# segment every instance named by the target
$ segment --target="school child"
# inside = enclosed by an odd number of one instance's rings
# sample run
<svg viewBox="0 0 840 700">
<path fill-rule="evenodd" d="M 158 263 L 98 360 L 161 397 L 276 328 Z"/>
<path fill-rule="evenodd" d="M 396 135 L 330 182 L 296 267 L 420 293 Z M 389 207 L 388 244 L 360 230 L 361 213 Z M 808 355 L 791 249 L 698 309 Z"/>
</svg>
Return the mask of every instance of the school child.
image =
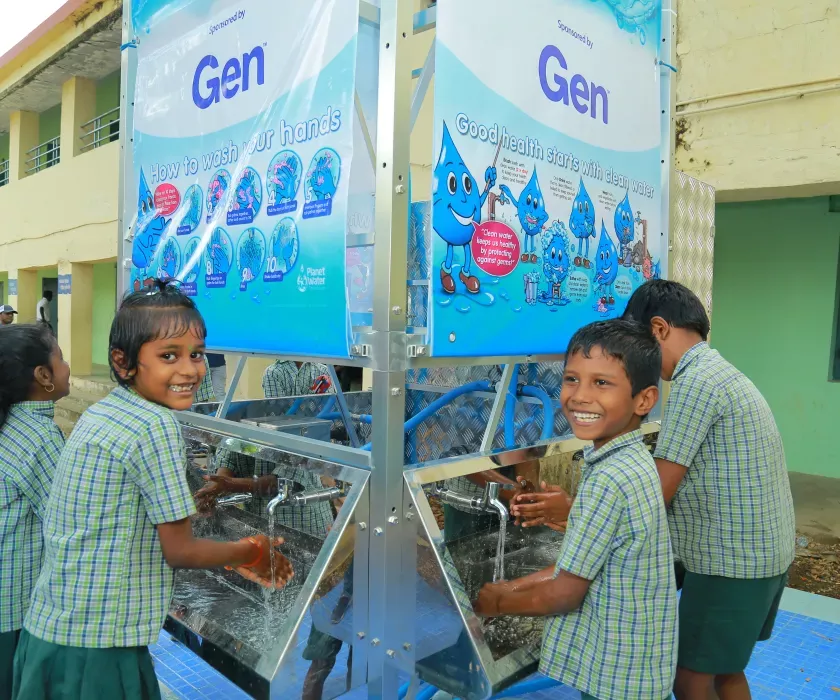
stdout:
<svg viewBox="0 0 840 700">
<path fill-rule="evenodd" d="M 639 287 L 629 301 L 625 314 L 651 329 L 662 349 L 662 378 L 672 382 L 655 453 L 666 504 L 670 503 L 669 522 L 682 590 L 679 606 L 679 653 L 675 692 L 677 700 L 697 700 L 720 696 L 721 700 L 749 700 L 750 690 L 744 672 L 756 643 L 770 637 L 795 550 L 795 518 L 782 441 L 769 406 L 754 384 L 706 343 L 711 324 L 700 300 L 688 288 L 668 280 L 652 280 Z"/>
<path fill-rule="evenodd" d="M 646 328 L 626 321 L 612 320 L 587 325 L 574 335 L 568 347 L 561 397 L 562 408 L 577 437 L 595 443 L 585 451 L 585 465 L 556 566 L 520 579 L 483 586 L 474 609 L 482 616 L 514 615 L 547 616 L 539 671 L 580 691 L 584 700 L 659 700 L 670 697 L 676 664 L 677 603 L 667 519 L 656 467 L 641 438 L 640 423 L 657 402 L 661 356 L 656 341 Z"/>
<path fill-rule="evenodd" d="M 0 331 L 0 563 L 0 700 L 11 699 L 14 654 L 33 587 L 41 569 L 43 546 L 41 526 L 57 461 L 64 443 L 64 437 L 54 421 L 54 403 L 69 394 L 69 368 L 53 335 L 45 324 L 7 326 Z"/>
<path fill-rule="evenodd" d="M 13 698 L 17 700 L 160 699 L 160 693 L 148 648 L 157 638 L 169 606 L 175 568 L 233 567 L 242 575 L 265 586 L 282 586 L 292 575 L 290 563 L 278 552 L 273 572 L 269 555 L 273 545 L 264 534 L 229 543 L 193 538 L 190 518 L 196 509 L 187 484 L 185 446 L 173 410 L 188 410 L 204 374 L 205 324 L 190 298 L 162 283 L 156 288 L 127 295 L 111 324 L 109 362 L 119 386 L 80 418 L 59 459 L 44 521 L 45 563 L 34 589 L 15 657 Z"/>
</svg>

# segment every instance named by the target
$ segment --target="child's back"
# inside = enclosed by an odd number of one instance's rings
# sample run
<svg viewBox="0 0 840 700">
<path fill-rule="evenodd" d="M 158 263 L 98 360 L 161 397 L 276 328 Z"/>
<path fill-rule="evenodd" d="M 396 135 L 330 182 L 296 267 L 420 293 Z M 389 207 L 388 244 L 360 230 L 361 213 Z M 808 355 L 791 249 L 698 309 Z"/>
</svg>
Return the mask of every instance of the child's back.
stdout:
<svg viewBox="0 0 840 700">
<path fill-rule="evenodd" d="M 677 642 L 676 631 L 677 603 L 667 518 L 656 466 L 638 430 L 615 439 L 599 449 L 587 451 L 578 493 L 570 514 L 567 531 L 556 568 L 593 581 L 580 608 L 568 614 L 549 618 L 542 648 L 540 671 L 602 700 L 639 698 L 644 700 L 665 698 L 670 692 L 676 662 Z"/>
</svg>

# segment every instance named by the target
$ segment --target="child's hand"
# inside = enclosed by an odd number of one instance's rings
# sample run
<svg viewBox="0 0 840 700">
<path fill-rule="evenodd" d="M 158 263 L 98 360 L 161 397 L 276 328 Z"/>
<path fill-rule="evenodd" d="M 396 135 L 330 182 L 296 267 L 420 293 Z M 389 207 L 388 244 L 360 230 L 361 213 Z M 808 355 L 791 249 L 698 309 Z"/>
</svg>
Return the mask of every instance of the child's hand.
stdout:
<svg viewBox="0 0 840 700">
<path fill-rule="evenodd" d="M 479 592 L 478 598 L 473 604 L 473 608 L 476 615 L 483 617 L 492 617 L 500 615 L 499 608 L 499 602 L 501 598 L 509 589 L 505 582 L 495 584 L 489 583 L 484 585 Z"/>
<path fill-rule="evenodd" d="M 541 482 L 542 493 L 524 493 L 517 495 L 514 499 L 511 511 L 517 525 L 521 524 L 524 527 L 534 527 L 540 525 L 545 525 L 555 530 L 564 529 L 572 506 L 573 499 L 562 488 Z"/>
<path fill-rule="evenodd" d="M 277 548 L 284 542 L 283 538 L 278 537 L 271 543 L 266 535 L 261 535 L 245 538 L 240 542 L 249 542 L 258 550 L 255 559 L 247 564 L 235 567 L 235 571 L 245 578 L 267 588 L 281 589 L 290 581 L 294 574 L 293 568 L 290 562 Z M 273 558 L 274 562 L 272 568 L 272 548 L 274 548 Z"/>
<path fill-rule="evenodd" d="M 212 514 L 215 510 L 216 500 L 224 495 L 235 492 L 233 486 L 231 477 L 220 475 L 203 476 L 206 485 L 197 491 L 194 496 L 198 510 L 204 514 Z"/>
</svg>

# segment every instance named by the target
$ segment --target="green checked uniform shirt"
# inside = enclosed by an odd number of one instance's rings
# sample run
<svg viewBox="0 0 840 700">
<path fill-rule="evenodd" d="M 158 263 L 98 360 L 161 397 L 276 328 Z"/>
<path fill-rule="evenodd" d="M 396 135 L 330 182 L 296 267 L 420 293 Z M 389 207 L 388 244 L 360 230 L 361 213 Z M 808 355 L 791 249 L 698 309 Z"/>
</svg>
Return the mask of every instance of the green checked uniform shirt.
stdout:
<svg viewBox="0 0 840 700">
<path fill-rule="evenodd" d="M 23 626 L 34 636 L 53 644 L 89 648 L 147 646 L 156 641 L 170 603 L 175 572 L 165 562 L 155 526 L 188 518 L 196 509 L 185 478 L 186 455 L 179 425 L 171 410 L 149 402 L 122 386 L 82 414 L 59 460 L 44 523 L 45 555 L 44 566 L 33 593 L 32 604 Z"/>
<path fill-rule="evenodd" d="M 544 633 L 540 666 L 540 672 L 601 700 L 660 700 L 670 695 L 677 662 L 677 598 L 666 512 L 658 472 L 638 430 L 613 440 L 598 450 L 587 450 L 578 493 L 571 510 L 556 569 L 567 571 L 592 582 L 580 608 L 570 613 L 548 618 Z"/>
<path fill-rule="evenodd" d="M 329 377 L 329 370 L 326 365 L 319 363 L 303 363 L 299 369 L 294 361 L 284 361 L 278 360 L 265 370 L 262 381 L 262 387 L 267 398 L 278 398 L 303 396 L 313 394 L 317 380 L 321 377 Z"/>
<path fill-rule="evenodd" d="M 63 434 L 53 421 L 54 407 L 53 402 L 22 402 L 12 406 L 6 421 L 0 430 L 0 634 L 21 629 L 30 600 L 31 593 L 42 567 L 43 547 L 42 522 L 45 512 L 55 468 L 64 444 Z"/>
<path fill-rule="evenodd" d="M 212 384 L 212 379 L 210 370 L 209 361 L 205 354 L 204 361 L 206 373 L 196 392 L 195 399 L 194 398 L 195 403 L 200 403 L 211 402 L 216 400 Z"/>
<path fill-rule="evenodd" d="M 768 404 L 753 383 L 705 343 L 698 343 L 682 357 L 675 370 L 655 453 L 656 457 L 687 467 L 687 472 L 671 503 L 669 521 L 675 556 L 692 573 L 742 579 L 768 578 L 785 573 L 794 559 L 795 537 L 794 510 L 781 437 Z"/>
</svg>

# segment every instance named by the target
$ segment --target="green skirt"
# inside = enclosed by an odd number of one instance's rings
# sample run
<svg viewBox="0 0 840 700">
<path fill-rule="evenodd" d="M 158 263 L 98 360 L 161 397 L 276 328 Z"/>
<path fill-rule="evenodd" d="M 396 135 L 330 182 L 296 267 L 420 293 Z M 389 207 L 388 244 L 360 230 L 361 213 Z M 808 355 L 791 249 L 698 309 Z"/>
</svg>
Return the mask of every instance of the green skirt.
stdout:
<svg viewBox="0 0 840 700">
<path fill-rule="evenodd" d="M 92 649 L 52 644 L 31 635 L 24 629 L 21 633 L 14 664 L 13 697 L 17 700 L 87 700 L 97 698 L 112 700 L 162 700 L 148 647 Z"/>
<path fill-rule="evenodd" d="M 0 633 L 0 700 L 11 700 L 12 696 L 13 662 L 18 641 L 20 630 L 10 631 L 11 632 Z"/>
</svg>

